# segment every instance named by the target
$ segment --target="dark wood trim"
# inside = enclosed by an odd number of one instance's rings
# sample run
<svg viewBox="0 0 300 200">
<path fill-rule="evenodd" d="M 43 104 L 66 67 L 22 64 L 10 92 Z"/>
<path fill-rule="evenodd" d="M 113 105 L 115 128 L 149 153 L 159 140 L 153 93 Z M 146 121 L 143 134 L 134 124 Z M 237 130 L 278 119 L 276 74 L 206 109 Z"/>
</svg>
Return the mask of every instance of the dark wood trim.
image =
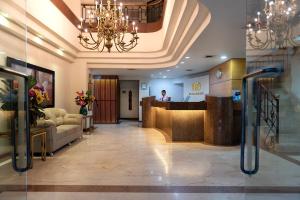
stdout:
<svg viewBox="0 0 300 200">
<path fill-rule="evenodd" d="M 51 1 L 62 13 L 76 28 L 80 23 L 80 21 L 70 8 L 67 5 L 63 0 L 51 0 Z M 144 33 L 149 33 L 159 31 L 162 27 L 166 9 L 167 1 L 168 0 L 164 0 L 164 5 L 163 12 L 162 16 L 160 20 L 156 22 L 144 24 L 139 24 L 139 32 Z M 129 27 L 129 30 L 131 30 L 131 27 Z"/>
<path fill-rule="evenodd" d="M 51 0 L 52 3 L 57 7 L 74 26 L 77 27 L 78 24 L 80 24 L 80 20 L 77 17 L 73 12 L 67 5 L 63 0 Z"/>
<path fill-rule="evenodd" d="M 292 194 L 293 193 L 300 193 L 300 187 L 298 186 L 292 187 L 294 186 L 150 186 L 136 185 L 138 186 L 130 185 L 28 185 L 27 190 L 29 192 L 91 192 L 114 193 L 262 193 L 270 194 L 275 193 L 279 194 L 280 193 Z M 23 185 L 0 185 L 0 192 L 20 192 L 25 190 L 27 188 Z"/>
<path fill-rule="evenodd" d="M 138 121 L 140 119 L 138 118 L 120 118 L 120 120 L 124 120 L 133 121 Z"/>
</svg>

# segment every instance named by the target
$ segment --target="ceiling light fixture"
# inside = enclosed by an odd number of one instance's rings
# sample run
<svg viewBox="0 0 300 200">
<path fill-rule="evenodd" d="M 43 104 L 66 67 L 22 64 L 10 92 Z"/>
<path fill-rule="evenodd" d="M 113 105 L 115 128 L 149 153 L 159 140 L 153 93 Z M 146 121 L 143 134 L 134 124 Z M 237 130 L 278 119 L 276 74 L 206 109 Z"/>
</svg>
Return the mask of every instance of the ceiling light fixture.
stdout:
<svg viewBox="0 0 300 200">
<path fill-rule="evenodd" d="M 293 18 L 295 17 L 297 10 L 297 5 L 296 0 L 265 0 L 265 6 L 262 12 L 257 12 L 257 16 L 255 16 L 254 21 L 247 25 L 247 36 L 249 45 L 254 49 L 279 48 L 285 48 L 289 46 L 299 46 L 300 44 L 295 40 L 295 36 L 293 34 Z"/>
<path fill-rule="evenodd" d="M 96 0 L 95 3 L 95 9 L 89 10 L 87 18 L 81 19 L 81 23 L 78 27 L 80 31 L 80 33 L 78 37 L 82 46 L 87 49 L 92 50 L 97 50 L 102 53 L 105 47 L 109 53 L 114 45 L 118 52 L 127 52 L 136 47 L 138 39 L 138 28 L 134 22 L 132 22 L 132 29 L 130 33 L 128 32 L 129 26 L 129 17 L 124 15 L 123 9 L 123 5 L 121 2 L 118 7 L 116 0 L 114 0 L 114 5 L 111 5 L 111 1 L 107 0 L 107 5 L 105 6 L 101 1 L 100 3 Z M 129 38 L 128 42 L 124 41 Z M 131 39 L 129 37 L 131 33 Z M 84 24 L 87 23 L 87 25 Z"/>
<path fill-rule="evenodd" d="M 182 61 L 181 64 L 184 64 L 186 62 Z"/>
<path fill-rule="evenodd" d="M 223 55 L 219 57 L 223 60 L 224 60 L 228 58 L 227 56 Z"/>
<path fill-rule="evenodd" d="M 184 58 L 189 59 L 191 58 L 188 56 Z"/>
</svg>

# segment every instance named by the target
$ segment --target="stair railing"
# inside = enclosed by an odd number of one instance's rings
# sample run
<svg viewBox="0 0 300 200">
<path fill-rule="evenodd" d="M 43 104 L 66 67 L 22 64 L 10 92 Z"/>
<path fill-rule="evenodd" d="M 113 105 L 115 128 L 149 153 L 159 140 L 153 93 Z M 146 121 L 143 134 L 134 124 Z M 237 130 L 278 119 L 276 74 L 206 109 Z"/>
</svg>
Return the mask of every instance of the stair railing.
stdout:
<svg viewBox="0 0 300 200">
<path fill-rule="evenodd" d="M 276 142 L 278 145 L 279 141 L 279 96 L 274 94 L 271 89 L 266 87 L 262 82 L 258 82 L 258 91 L 260 92 L 261 102 L 261 116 L 268 128 L 268 129 L 265 140 L 265 144 L 270 146 L 274 146 Z M 273 133 L 273 135 L 270 134 Z"/>
</svg>

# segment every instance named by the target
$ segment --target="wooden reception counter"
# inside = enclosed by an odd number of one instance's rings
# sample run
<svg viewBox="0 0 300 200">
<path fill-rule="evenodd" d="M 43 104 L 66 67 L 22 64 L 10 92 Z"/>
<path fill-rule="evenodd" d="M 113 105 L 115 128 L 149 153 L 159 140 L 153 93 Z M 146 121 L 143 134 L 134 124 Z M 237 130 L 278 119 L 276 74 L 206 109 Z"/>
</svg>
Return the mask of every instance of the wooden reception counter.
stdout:
<svg viewBox="0 0 300 200">
<path fill-rule="evenodd" d="M 214 97 L 206 96 L 206 102 L 164 102 L 156 101 L 154 97 L 144 97 L 141 103 L 142 107 L 143 122 L 142 124 L 143 128 L 155 128 L 163 134 L 168 142 L 202 142 L 214 145 L 235 145 L 239 144 L 240 138 L 240 106 L 234 106 L 231 97 Z"/>
</svg>

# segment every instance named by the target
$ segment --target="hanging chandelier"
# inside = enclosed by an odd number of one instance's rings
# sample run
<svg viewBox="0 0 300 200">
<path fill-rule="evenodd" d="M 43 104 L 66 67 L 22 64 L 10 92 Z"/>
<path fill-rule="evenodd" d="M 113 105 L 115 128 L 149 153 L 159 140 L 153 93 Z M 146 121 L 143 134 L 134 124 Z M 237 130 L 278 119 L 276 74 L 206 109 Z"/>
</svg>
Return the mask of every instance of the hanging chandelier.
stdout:
<svg viewBox="0 0 300 200">
<path fill-rule="evenodd" d="M 297 9 L 296 0 L 265 0 L 265 6 L 262 12 L 257 12 L 257 16 L 254 18 L 254 22 L 247 24 L 247 36 L 248 42 L 251 47 L 255 49 L 278 48 L 285 48 L 290 46 L 294 47 L 300 44 L 296 41 L 296 37 L 293 33 L 293 27 L 292 21 L 296 14 Z"/>
<path fill-rule="evenodd" d="M 129 31 L 129 17 L 124 15 L 123 10 L 123 5 L 121 2 L 118 6 L 116 0 L 114 0 L 114 4 L 112 6 L 110 0 L 107 0 L 107 5 L 104 5 L 101 0 L 100 5 L 97 0 L 95 2 L 95 9 L 89 10 L 87 15 L 85 19 L 81 18 L 81 23 L 78 27 L 80 31 L 80 33 L 78 37 L 82 46 L 87 49 L 92 50 L 97 50 L 102 53 L 105 48 L 110 52 L 111 52 L 113 45 L 120 52 L 127 52 L 136 47 L 139 38 L 138 35 L 138 28 L 134 22 L 132 22 L 132 30 Z"/>
</svg>

